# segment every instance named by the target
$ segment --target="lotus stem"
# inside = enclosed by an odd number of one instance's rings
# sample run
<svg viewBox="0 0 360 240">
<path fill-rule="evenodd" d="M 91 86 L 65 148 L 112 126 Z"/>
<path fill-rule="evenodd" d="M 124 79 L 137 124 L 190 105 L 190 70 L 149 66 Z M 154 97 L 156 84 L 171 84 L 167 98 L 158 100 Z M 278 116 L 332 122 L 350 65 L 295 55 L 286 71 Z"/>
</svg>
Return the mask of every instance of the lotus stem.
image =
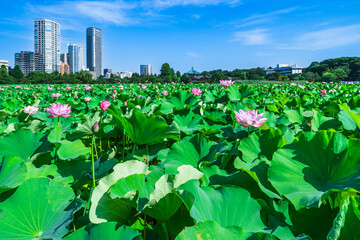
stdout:
<svg viewBox="0 0 360 240">
<path fill-rule="evenodd" d="M 95 150 L 95 153 L 96 159 L 99 159 L 96 145 L 96 136 L 94 140 L 95 145 L 93 149 Z"/>
<path fill-rule="evenodd" d="M 93 134 L 92 139 L 91 147 L 92 163 L 92 171 L 93 185 L 94 189 L 96 185 L 95 180 L 95 172 L 94 157 L 94 148 L 93 150 L 94 145 L 94 141 L 95 139 Z"/>
</svg>

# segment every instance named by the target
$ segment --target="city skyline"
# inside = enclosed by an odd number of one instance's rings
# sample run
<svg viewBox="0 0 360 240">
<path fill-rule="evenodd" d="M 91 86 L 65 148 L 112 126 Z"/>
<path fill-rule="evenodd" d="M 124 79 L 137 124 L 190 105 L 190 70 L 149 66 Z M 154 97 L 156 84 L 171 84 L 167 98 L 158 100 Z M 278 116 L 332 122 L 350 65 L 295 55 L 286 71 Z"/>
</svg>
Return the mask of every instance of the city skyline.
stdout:
<svg viewBox="0 0 360 240">
<path fill-rule="evenodd" d="M 342 1 L 330 2 L 321 0 L 314 3 L 308 0 L 296 4 L 283 1 L 254 1 L 218 0 L 204 1 L 200 0 L 174 1 L 58 1 L 50 3 L 46 1 L 24 1 L 24 4 L 0 3 L 4 13 L 0 18 L 1 35 L 0 44 L 7 47 L 0 49 L 0 59 L 6 59 L 13 68 L 14 64 L 14 53 L 22 51 L 34 51 L 32 46 L 32 21 L 36 18 L 49 18 L 61 24 L 61 53 L 65 52 L 66 44 L 74 42 L 86 45 L 84 34 L 88 26 L 94 26 L 103 30 L 103 68 L 110 68 L 119 71 L 139 72 L 139 65 L 149 63 L 153 65 L 153 72 L 158 74 L 162 63 L 168 62 L 171 67 L 182 72 L 188 71 L 192 66 L 199 71 L 218 69 L 228 69 L 273 66 L 279 63 L 296 64 L 306 67 L 313 61 L 344 56 L 360 56 L 360 16 L 356 13 L 360 3 L 352 1 Z"/>
</svg>

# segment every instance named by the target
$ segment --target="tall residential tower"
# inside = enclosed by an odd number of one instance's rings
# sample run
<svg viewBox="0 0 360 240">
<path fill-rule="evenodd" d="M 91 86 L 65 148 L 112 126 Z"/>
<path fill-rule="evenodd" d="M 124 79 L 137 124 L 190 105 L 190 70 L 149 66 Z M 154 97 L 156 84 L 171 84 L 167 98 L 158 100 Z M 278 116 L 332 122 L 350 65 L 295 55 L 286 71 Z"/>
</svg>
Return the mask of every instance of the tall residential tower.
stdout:
<svg viewBox="0 0 360 240">
<path fill-rule="evenodd" d="M 95 75 L 97 79 L 102 73 L 102 34 L 101 29 L 100 29 L 93 27 L 88 27 L 86 33 L 86 51 L 87 67 L 89 71 L 94 72 L 94 76 Z"/>
<path fill-rule="evenodd" d="M 147 76 L 152 75 L 152 65 L 148 64 L 146 65 L 140 65 L 140 75 Z"/>
<path fill-rule="evenodd" d="M 68 47 L 68 54 L 69 58 L 68 61 L 70 73 L 74 73 L 79 72 L 84 69 L 83 62 L 83 49 L 82 45 L 76 44 L 69 44 Z"/>
<path fill-rule="evenodd" d="M 43 19 L 34 19 L 34 52 L 40 54 L 39 60 L 39 64 L 41 67 L 40 71 L 43 72 L 50 73 L 56 71 L 60 72 L 60 24 L 52 20 L 41 18 Z"/>
</svg>

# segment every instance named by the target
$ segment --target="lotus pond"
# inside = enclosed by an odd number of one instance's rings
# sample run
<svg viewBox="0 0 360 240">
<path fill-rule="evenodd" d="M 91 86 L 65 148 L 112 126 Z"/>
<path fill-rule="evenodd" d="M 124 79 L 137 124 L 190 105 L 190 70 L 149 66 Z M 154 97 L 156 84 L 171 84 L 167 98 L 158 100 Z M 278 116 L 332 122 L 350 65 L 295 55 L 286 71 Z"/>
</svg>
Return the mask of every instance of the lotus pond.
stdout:
<svg viewBox="0 0 360 240">
<path fill-rule="evenodd" d="M 212 84 L 195 85 L 175 84 L 123 84 L 87 86 L 81 85 L 5 85 L 0 88 L 0 239 L 81 239 L 127 239 L 222 239 L 360 239 L 360 109 L 359 84 L 314 83 L 271 85 L 231 85 Z"/>
</svg>

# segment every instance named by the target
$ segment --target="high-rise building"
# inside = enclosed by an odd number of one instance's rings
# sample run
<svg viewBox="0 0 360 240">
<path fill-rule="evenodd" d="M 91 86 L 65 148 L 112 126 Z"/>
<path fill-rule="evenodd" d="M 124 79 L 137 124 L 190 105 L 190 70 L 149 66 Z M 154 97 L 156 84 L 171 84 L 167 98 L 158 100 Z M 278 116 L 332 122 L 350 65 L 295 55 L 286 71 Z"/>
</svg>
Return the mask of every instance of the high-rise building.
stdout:
<svg viewBox="0 0 360 240">
<path fill-rule="evenodd" d="M 74 73 L 79 72 L 84 69 L 83 62 L 83 49 L 82 45 L 76 44 L 68 44 L 68 51 L 69 57 L 68 61 L 70 72 L 70 73 Z"/>
<path fill-rule="evenodd" d="M 8 60 L 0 60 L 0 68 L 3 64 L 7 69 L 8 71 Z"/>
<path fill-rule="evenodd" d="M 65 62 L 65 63 L 61 61 L 60 62 L 60 72 L 62 76 L 64 73 L 68 74 L 70 73 L 69 68 L 69 64 Z"/>
<path fill-rule="evenodd" d="M 60 61 L 64 63 L 69 63 L 68 58 L 69 60 L 69 53 L 61 53 L 60 56 Z"/>
<path fill-rule="evenodd" d="M 41 72 L 50 73 L 56 71 L 60 72 L 60 24 L 52 20 L 41 18 L 43 19 L 34 19 L 34 48 L 35 52 L 40 54 L 39 64 L 41 65 Z"/>
<path fill-rule="evenodd" d="M 149 76 L 147 75 L 152 75 L 152 65 L 148 65 L 150 64 L 146 65 L 140 65 L 140 75 Z"/>
<path fill-rule="evenodd" d="M 43 67 L 40 63 L 40 54 L 29 51 L 22 51 L 19 53 L 15 53 L 15 65 L 18 65 L 25 76 L 28 76 L 29 73 L 33 71 L 42 71 L 42 67 Z"/>
<path fill-rule="evenodd" d="M 91 73 L 92 71 L 94 75 L 97 79 L 102 73 L 102 34 L 101 29 L 100 29 L 93 27 L 88 27 L 86 33 L 86 51 L 87 67 Z"/>
<path fill-rule="evenodd" d="M 107 73 L 111 74 L 112 73 L 112 69 L 110 69 L 106 68 L 105 70 L 104 68 L 104 77 Z"/>
</svg>

